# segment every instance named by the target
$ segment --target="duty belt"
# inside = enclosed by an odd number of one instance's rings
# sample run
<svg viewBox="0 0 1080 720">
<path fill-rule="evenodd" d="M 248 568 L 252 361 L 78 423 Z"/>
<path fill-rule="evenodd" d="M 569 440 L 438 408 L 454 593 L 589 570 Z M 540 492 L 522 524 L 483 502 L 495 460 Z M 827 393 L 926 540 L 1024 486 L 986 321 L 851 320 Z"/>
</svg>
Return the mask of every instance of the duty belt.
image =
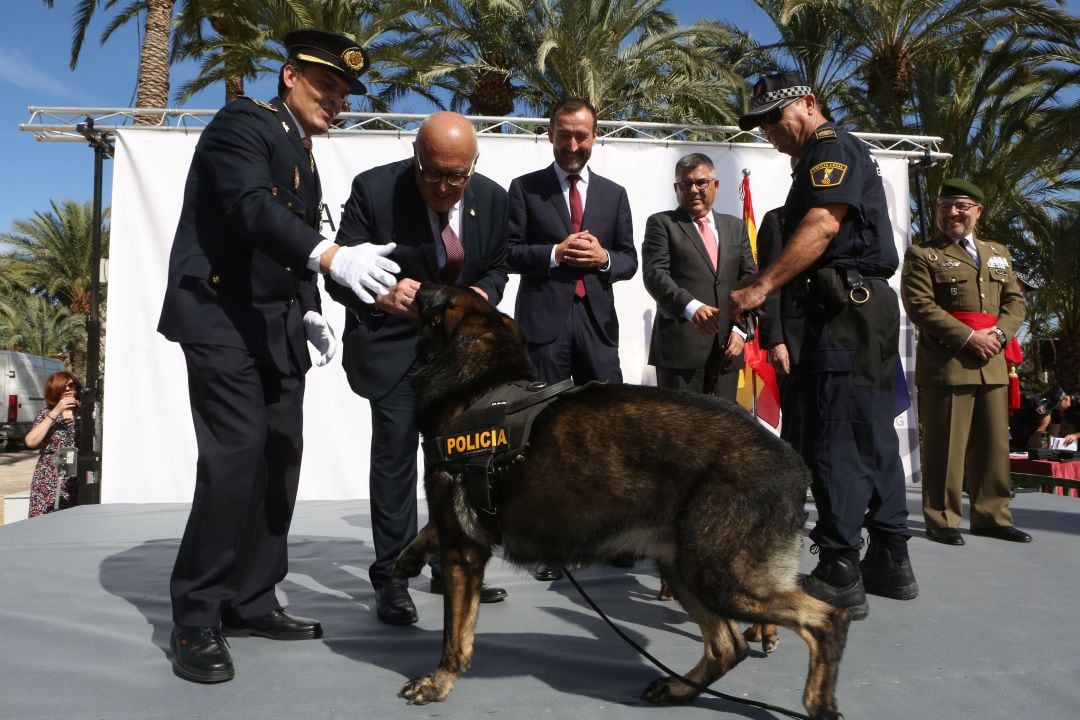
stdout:
<svg viewBox="0 0 1080 720">
<path fill-rule="evenodd" d="M 551 385 L 537 382 L 514 381 L 495 387 L 447 424 L 440 435 L 423 441 L 425 462 L 428 467 L 441 468 L 451 473 L 464 473 L 467 498 L 474 507 L 493 516 L 496 510 L 492 495 L 494 472 L 507 468 L 521 456 L 528 444 L 533 422 L 537 416 L 560 396 L 577 393 L 604 384 L 594 381 L 582 386 L 575 386 L 573 380 L 568 379 Z"/>
</svg>

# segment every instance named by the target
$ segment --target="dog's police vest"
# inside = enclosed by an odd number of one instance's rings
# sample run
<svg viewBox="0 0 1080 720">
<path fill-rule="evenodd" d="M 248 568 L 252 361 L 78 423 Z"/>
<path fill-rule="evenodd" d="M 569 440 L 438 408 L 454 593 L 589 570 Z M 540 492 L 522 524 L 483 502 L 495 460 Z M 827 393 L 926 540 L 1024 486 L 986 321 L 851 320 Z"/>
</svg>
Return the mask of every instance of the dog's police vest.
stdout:
<svg viewBox="0 0 1080 720">
<path fill-rule="evenodd" d="M 553 384 L 523 381 L 515 381 L 495 387 L 447 424 L 440 436 L 424 439 L 423 445 L 426 464 L 455 474 L 464 473 L 467 498 L 474 507 L 494 515 L 491 481 L 495 471 L 509 466 L 522 454 L 527 445 L 534 419 L 559 396 L 578 392 L 601 383 L 592 382 L 578 387 L 569 379 Z"/>
</svg>

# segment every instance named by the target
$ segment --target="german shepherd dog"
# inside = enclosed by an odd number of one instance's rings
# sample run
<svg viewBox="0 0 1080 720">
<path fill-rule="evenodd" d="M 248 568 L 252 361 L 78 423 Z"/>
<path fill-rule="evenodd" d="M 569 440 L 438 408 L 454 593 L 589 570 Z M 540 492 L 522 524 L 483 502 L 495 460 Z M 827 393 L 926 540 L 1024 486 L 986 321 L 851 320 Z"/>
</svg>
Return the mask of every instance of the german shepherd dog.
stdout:
<svg viewBox="0 0 1080 720">
<path fill-rule="evenodd" d="M 809 596 L 797 583 L 809 472 L 796 453 L 735 404 L 705 396 L 621 383 L 562 397 L 537 415 L 527 447 L 507 470 L 494 475 L 497 530 L 480 518 L 465 489 L 464 473 L 454 474 L 428 461 L 424 479 L 431 521 L 399 556 L 394 570 L 396 577 L 417 577 L 432 550 L 440 550 L 445 591 L 442 658 L 433 673 L 410 680 L 399 693 L 415 705 L 446 699 L 459 674 L 470 667 L 481 584 L 493 545 L 501 543 L 506 560 L 522 567 L 600 564 L 623 552 L 654 558 L 675 597 L 700 626 L 704 642 L 703 658 L 685 675 L 695 686 L 673 677 L 658 678 L 645 688 L 642 698 L 657 703 L 686 703 L 748 656 L 748 645 L 735 622 L 783 625 L 798 634 L 809 645 L 809 668 L 802 704 L 814 720 L 842 718 L 836 707 L 835 688 L 849 623 L 848 613 Z M 419 428 L 426 438 L 436 438 L 447 423 L 496 385 L 535 377 L 520 327 L 477 294 L 467 289 L 424 284 L 416 295 L 421 325 L 415 381 Z"/>
</svg>

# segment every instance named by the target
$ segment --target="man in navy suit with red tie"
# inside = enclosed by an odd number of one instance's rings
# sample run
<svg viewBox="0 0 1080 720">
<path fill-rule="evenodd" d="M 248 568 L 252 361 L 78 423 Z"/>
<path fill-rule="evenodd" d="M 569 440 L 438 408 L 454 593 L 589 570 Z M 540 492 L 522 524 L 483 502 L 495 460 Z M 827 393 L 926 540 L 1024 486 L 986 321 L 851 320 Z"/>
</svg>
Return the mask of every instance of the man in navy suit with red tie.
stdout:
<svg viewBox="0 0 1080 720">
<path fill-rule="evenodd" d="M 509 260 L 511 271 L 521 274 L 514 316 L 528 337 L 530 355 L 543 382 L 557 382 L 571 377 L 579 384 L 592 380 L 622 382 L 618 353 L 619 327 L 614 304 L 613 283 L 633 277 L 638 267 L 628 196 L 623 187 L 593 172 L 588 165 L 595 139 L 596 117 L 594 108 L 585 100 L 568 97 L 554 106 L 547 134 L 554 150 L 555 162 L 546 168 L 514 179 L 509 188 Z"/>
<path fill-rule="evenodd" d="M 553 146 L 555 163 L 541 170 L 513 179 L 509 189 L 509 263 L 511 271 L 521 274 L 514 315 L 526 335 L 530 357 L 544 382 L 552 383 L 572 378 L 578 385 L 592 380 L 622 382 L 618 352 L 619 326 L 614 303 L 613 283 L 633 277 L 638 267 L 628 196 L 623 187 L 593 172 L 588 166 L 596 136 L 596 110 L 582 98 L 564 98 L 553 107 L 547 134 Z M 552 568 L 538 571 L 537 579 L 556 579 L 560 573 Z"/>
</svg>

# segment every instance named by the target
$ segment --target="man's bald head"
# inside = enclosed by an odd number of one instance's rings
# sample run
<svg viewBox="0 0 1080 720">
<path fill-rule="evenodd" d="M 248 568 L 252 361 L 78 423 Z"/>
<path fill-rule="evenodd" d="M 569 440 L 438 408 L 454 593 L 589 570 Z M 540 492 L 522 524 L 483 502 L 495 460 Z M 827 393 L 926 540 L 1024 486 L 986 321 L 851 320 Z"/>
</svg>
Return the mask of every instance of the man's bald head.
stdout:
<svg viewBox="0 0 1080 720">
<path fill-rule="evenodd" d="M 429 116 L 420 127 L 414 145 L 414 174 L 419 191 L 426 204 L 437 212 L 445 212 L 458 203 L 471 177 L 478 154 L 476 133 L 471 123 L 463 116 L 455 112 L 443 111 Z M 460 180 L 465 180 L 459 185 L 452 184 Z"/>
</svg>

